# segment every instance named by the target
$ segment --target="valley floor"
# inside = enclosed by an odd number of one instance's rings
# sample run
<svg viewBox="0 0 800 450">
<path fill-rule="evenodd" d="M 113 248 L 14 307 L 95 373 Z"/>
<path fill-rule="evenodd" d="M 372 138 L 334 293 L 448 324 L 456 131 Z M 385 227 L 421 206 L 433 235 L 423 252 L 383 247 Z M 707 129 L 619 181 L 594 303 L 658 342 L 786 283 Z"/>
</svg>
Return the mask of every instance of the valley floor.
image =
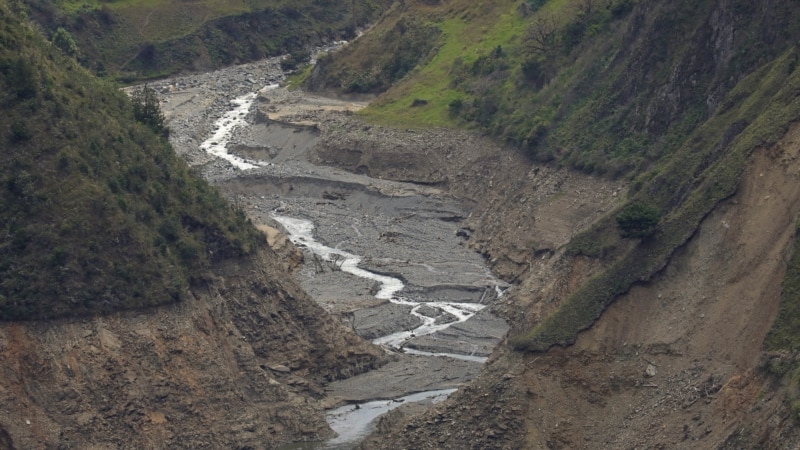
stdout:
<svg viewBox="0 0 800 450">
<path fill-rule="evenodd" d="M 459 200 L 440 188 L 426 184 L 392 181 L 311 163 L 316 148 L 334 126 L 357 123 L 348 113 L 364 104 L 332 100 L 274 87 L 274 66 L 269 61 L 180 79 L 167 80 L 153 85 L 161 94 L 175 149 L 217 186 L 265 232 L 315 300 L 360 335 L 370 340 L 420 327 L 421 315 L 452 326 L 432 333 L 411 331 L 409 336 L 391 346 L 402 346 L 404 351 L 393 351 L 388 364 L 359 376 L 329 384 L 325 401 L 330 405 L 379 399 L 395 399 L 411 393 L 457 388 L 475 376 L 482 363 L 509 328 L 486 308 L 459 324 L 454 313 L 491 306 L 509 285 L 493 276 L 480 255 L 468 246 L 468 231 L 463 228 L 471 204 Z M 277 216 L 313 221 L 313 238 L 333 248 L 363 257 L 359 266 L 378 274 L 398 277 L 406 285 L 400 293 L 404 302 L 423 302 L 412 316 L 412 306 L 375 298 L 379 283 L 348 274 L 331 261 L 304 248 L 302 256 L 286 245 Z M 226 147 L 235 158 L 234 163 L 213 157 L 200 150 L 215 123 L 231 109 L 230 99 L 241 98 L 258 87 L 258 80 L 269 87 L 260 89 L 248 116 L 233 130 Z M 303 267 L 294 266 L 304 259 Z"/>
</svg>

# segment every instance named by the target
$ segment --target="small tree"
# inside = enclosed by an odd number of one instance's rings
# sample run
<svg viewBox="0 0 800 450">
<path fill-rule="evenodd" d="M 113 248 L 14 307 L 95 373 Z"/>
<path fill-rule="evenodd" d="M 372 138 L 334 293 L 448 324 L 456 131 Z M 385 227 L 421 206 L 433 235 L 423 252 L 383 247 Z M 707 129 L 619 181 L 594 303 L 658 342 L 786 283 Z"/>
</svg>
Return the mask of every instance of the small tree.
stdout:
<svg viewBox="0 0 800 450">
<path fill-rule="evenodd" d="M 165 118 L 161 110 L 158 97 L 154 89 L 150 88 L 147 84 L 136 89 L 132 92 L 131 97 L 134 109 L 134 115 L 137 120 L 151 128 L 155 132 L 160 134 L 168 132 L 165 123 Z"/>
<path fill-rule="evenodd" d="M 624 207 L 620 213 L 615 217 L 622 237 L 629 238 L 646 238 L 655 235 L 657 225 L 660 219 L 660 211 L 651 205 L 644 203 L 633 203 Z"/>
<path fill-rule="evenodd" d="M 76 58 L 79 56 L 79 49 L 72 35 L 67 30 L 62 27 L 59 27 L 53 36 L 52 43 L 62 51 L 65 55 Z"/>
<path fill-rule="evenodd" d="M 557 47 L 558 27 L 555 20 L 552 16 L 546 16 L 540 15 L 533 19 L 522 38 L 523 48 L 530 54 L 546 54 Z"/>
</svg>

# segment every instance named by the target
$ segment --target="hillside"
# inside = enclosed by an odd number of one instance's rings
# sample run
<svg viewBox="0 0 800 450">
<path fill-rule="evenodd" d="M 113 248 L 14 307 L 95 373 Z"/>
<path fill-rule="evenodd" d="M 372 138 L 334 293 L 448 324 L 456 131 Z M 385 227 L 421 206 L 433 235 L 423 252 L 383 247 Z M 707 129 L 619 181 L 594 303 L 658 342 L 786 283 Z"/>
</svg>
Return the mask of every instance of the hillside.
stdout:
<svg viewBox="0 0 800 450">
<path fill-rule="evenodd" d="M 411 181 L 448 192 L 471 209 L 458 233 L 513 287 L 494 307 L 513 327 L 472 383 L 422 414 L 406 416 L 402 407 L 385 417 L 362 449 L 617 448 L 797 448 L 800 443 L 800 356 L 798 217 L 800 213 L 800 86 L 798 1 L 538 0 L 409 0 L 394 2 L 370 31 L 341 51 L 323 58 L 305 80 L 305 88 L 329 93 L 377 95 L 370 107 L 315 127 L 314 161 L 383 180 Z M 161 136 L 135 119 L 134 107 L 113 85 L 95 80 L 79 62 L 103 61 L 93 69 L 132 79 L 215 66 L 269 54 L 259 36 L 271 19 L 298 27 L 299 41 L 287 34 L 271 42 L 279 52 L 336 37 L 353 22 L 338 2 L 276 3 L 273 10 L 257 2 L 192 2 L 192 24 L 144 37 L 153 21 L 174 16 L 145 2 L 31 2 L 31 15 L 57 45 L 51 45 L 10 10 L 22 3 L 0 0 L 1 131 L 6 143 L 0 165 L 3 239 L 0 245 L 0 351 L 7 368 L 0 384 L 0 429 L 0 445 L 34 448 L 66 443 L 82 448 L 263 446 L 323 438 L 330 434 L 321 417 L 324 383 L 380 365 L 380 352 L 343 330 L 284 271 L 284 262 L 244 218 L 177 158 Z M 344 21 L 324 33 L 305 20 L 318 7 Z M 127 23 L 127 38 L 114 40 L 121 23 Z M 60 27 L 75 37 L 77 53 Z"/>
<path fill-rule="evenodd" d="M 178 158 L 157 125 L 138 114 L 130 99 L 113 84 L 99 80 L 39 34 L 15 3 L 0 0 L 0 220 L 0 393 L 0 448 L 189 448 L 276 447 L 288 442 L 323 439 L 332 433 L 321 412 L 322 385 L 369 369 L 381 363 L 382 351 L 357 337 L 322 309 L 298 285 L 283 262 L 249 220 Z"/>
<path fill-rule="evenodd" d="M 0 46 L 0 65 L 3 115 L 0 119 L 4 148 L 0 161 L 3 241 L 0 251 L 0 319 L 30 319 L 91 314 L 174 302 L 184 297 L 191 281 L 202 281 L 210 264 L 225 258 L 253 254 L 265 241 L 240 212 L 233 211 L 211 187 L 190 172 L 185 163 L 177 159 L 167 141 L 134 118 L 134 110 L 128 98 L 113 85 L 99 82 L 72 60 L 8 13 L 3 13 Z"/>
<path fill-rule="evenodd" d="M 658 2 L 582 1 L 402 2 L 363 38 L 322 61 L 307 80 L 305 88 L 346 93 L 367 92 L 381 94 L 361 115 L 367 122 L 415 127 L 439 126 L 472 128 L 507 143 L 506 154 L 436 175 L 454 191 L 467 193 L 477 202 L 471 246 L 485 253 L 497 271 L 519 284 L 504 310 L 516 328 L 475 385 L 428 414 L 414 420 L 390 419 L 382 427 L 389 432 L 363 445 L 367 448 L 442 448 L 430 443 L 449 435 L 445 448 L 628 448 L 632 446 L 679 448 L 738 448 L 792 446 L 797 437 L 793 408 L 796 398 L 796 258 L 786 267 L 794 248 L 798 197 L 791 188 L 797 144 L 794 124 L 800 117 L 797 10 L 794 2 Z M 567 169 L 626 184 L 611 209 L 603 209 L 605 193 L 566 185 L 541 198 L 553 171 Z M 334 163 L 336 153 L 352 149 L 344 166 L 375 175 L 382 173 L 374 161 L 382 150 L 370 147 L 366 138 L 352 138 L 324 150 L 325 162 Z M 397 47 L 417 49 L 405 72 L 397 71 L 379 55 L 382 43 L 392 41 Z M 591 226 L 564 206 L 595 201 L 602 214 Z M 474 170 L 484 172 L 483 186 L 458 184 Z M 403 149 L 435 160 L 430 143 Z M 449 148 L 437 168 L 463 164 Z M 572 233 L 553 240 L 554 226 L 569 227 Z M 687 391 L 705 386 L 702 397 L 688 396 Z M 662 419 L 678 409 L 674 422 Z"/>
<path fill-rule="evenodd" d="M 302 56 L 309 47 L 355 37 L 356 30 L 375 20 L 391 2 L 387 0 L 344 2 L 327 1 L 241 0 L 230 1 L 206 0 L 189 2 L 178 0 L 161 1 L 127 0 L 119 1 L 21 0 L 30 9 L 30 17 L 42 27 L 46 35 L 53 37 L 62 29 L 75 40 L 78 60 L 96 74 L 131 81 L 165 76 L 179 72 L 207 70 L 295 52 Z"/>
<path fill-rule="evenodd" d="M 709 3 L 679 2 L 642 8 L 633 0 L 610 1 L 579 0 L 571 1 L 545 1 L 442 2 L 411 1 L 398 3 L 360 42 L 322 60 L 305 84 L 310 90 L 331 90 L 342 93 L 384 93 L 366 112 L 376 119 L 393 117 L 410 125 L 437 124 L 474 127 L 512 143 L 536 161 L 552 161 L 581 171 L 616 177 L 645 172 L 681 146 L 688 134 L 722 107 L 725 95 L 748 74 L 791 49 L 798 39 L 793 7 L 782 1 L 764 8 L 749 2 L 733 2 L 720 13 Z M 700 19 L 713 21 L 703 28 Z M 387 46 L 401 50 L 385 53 Z M 747 20 L 756 15 L 760 21 Z"/>
<path fill-rule="evenodd" d="M 568 343 L 576 331 L 590 325 L 609 300 L 638 280 L 646 280 L 661 269 L 670 255 L 692 235 L 700 221 L 718 202 L 734 194 L 747 157 L 757 147 L 776 142 L 799 113 L 796 97 L 797 35 L 793 9 L 784 4 L 760 7 L 751 3 L 718 5 L 714 2 L 642 6 L 630 1 L 601 5 L 591 1 L 543 3 L 538 10 L 526 2 L 485 2 L 479 7 L 457 2 L 438 4 L 406 2 L 382 20 L 368 36 L 326 59 L 305 82 L 312 89 L 338 88 L 342 93 L 355 92 L 362 86 L 341 81 L 351 73 L 385 73 L 381 60 L 370 56 L 402 23 L 427 20 L 425 26 L 439 28 L 439 40 L 421 53 L 412 71 L 381 95 L 364 113 L 365 117 L 379 122 L 391 116 L 409 125 L 443 124 L 477 126 L 531 158 L 611 178 L 622 177 L 630 182 L 627 204 L 634 210 L 641 207 L 652 210 L 659 223 L 639 243 L 618 233 L 616 217 L 611 214 L 568 244 L 568 253 L 599 258 L 610 266 L 610 272 L 577 295 L 574 314 L 557 324 L 552 321 L 538 331 L 545 341 L 540 344 L 517 341 L 517 345 L 545 349 L 554 343 Z M 554 55 L 544 67 L 553 75 L 547 83 L 532 84 L 520 79 L 529 58 L 530 37 L 546 18 L 553 26 L 549 41 Z M 567 40 L 576 24 L 592 28 L 593 38 Z M 530 122 L 549 110 L 547 104 L 555 107 L 546 127 Z M 470 104 L 485 119 L 461 114 Z M 468 35 L 473 47 L 463 43 L 463 29 L 481 30 Z M 456 108 L 446 98 L 470 96 Z M 468 55 L 450 48 L 457 45 L 469 48 Z M 676 19 L 677 11 L 684 15 L 684 22 Z M 495 102 L 495 106 L 480 105 L 485 101 Z"/>
</svg>

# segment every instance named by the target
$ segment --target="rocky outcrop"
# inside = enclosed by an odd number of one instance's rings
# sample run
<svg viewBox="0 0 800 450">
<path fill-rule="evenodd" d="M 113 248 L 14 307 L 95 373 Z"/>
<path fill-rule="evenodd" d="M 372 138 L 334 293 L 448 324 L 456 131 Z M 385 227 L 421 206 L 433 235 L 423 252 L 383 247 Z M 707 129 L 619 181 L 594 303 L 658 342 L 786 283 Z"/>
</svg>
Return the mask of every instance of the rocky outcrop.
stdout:
<svg viewBox="0 0 800 450">
<path fill-rule="evenodd" d="M 215 268 L 216 279 L 193 289 L 188 300 L 174 305 L 93 318 L 44 322 L 8 322 L 0 324 L 0 358 L 4 362 L 0 383 L 0 425 L 9 433 L 0 435 L 0 444 L 21 448 L 273 448 L 287 442 L 320 439 L 332 434 L 320 413 L 322 386 L 328 381 L 362 372 L 378 365 L 383 352 L 350 333 L 312 301 L 283 270 L 281 261 L 268 249 L 250 258 L 224 261 Z"/>
</svg>

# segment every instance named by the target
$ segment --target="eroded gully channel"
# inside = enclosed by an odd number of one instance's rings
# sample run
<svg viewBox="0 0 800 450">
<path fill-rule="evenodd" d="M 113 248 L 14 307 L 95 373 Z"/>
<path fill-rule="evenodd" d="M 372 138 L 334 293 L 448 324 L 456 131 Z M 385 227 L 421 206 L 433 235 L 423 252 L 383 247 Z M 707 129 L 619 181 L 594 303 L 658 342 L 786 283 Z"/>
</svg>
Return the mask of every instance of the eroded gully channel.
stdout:
<svg viewBox="0 0 800 450">
<path fill-rule="evenodd" d="M 275 59 L 210 73 L 162 81 L 153 86 L 161 94 L 174 148 L 248 213 L 256 223 L 281 229 L 304 253 L 304 265 L 297 273 L 305 289 L 322 305 L 360 335 L 392 352 L 389 364 L 365 374 L 330 384 L 325 391 L 338 407 L 327 412 L 327 420 L 338 436 L 327 443 L 297 444 L 290 448 L 352 448 L 368 433 L 375 418 L 393 408 L 412 404 L 423 405 L 440 401 L 474 376 L 507 329 L 506 324 L 486 309 L 507 286 L 492 276 L 481 257 L 467 247 L 460 228 L 469 211 L 458 201 L 433 188 L 370 178 L 308 163 L 305 156 L 319 140 L 318 128 L 296 123 L 292 118 L 310 110 L 352 109 L 352 104 L 289 92 L 276 85 L 282 75 Z"/>
</svg>

